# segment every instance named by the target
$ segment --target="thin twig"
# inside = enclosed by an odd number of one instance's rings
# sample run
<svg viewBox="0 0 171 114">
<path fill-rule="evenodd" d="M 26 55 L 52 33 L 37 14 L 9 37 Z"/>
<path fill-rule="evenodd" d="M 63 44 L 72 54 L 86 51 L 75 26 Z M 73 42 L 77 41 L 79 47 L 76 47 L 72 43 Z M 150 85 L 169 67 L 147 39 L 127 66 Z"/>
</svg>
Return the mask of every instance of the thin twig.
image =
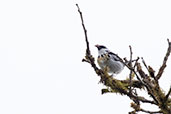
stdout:
<svg viewBox="0 0 171 114">
<path fill-rule="evenodd" d="M 157 83 L 158 85 L 158 80 L 156 78 L 154 74 L 155 72 L 151 66 L 147 66 L 147 65 L 143 57 L 141 57 L 142 61 L 142 62 L 146 68 L 149 73 L 149 74 Z"/>
<path fill-rule="evenodd" d="M 85 62 L 90 63 L 90 61 L 86 59 L 82 59 L 82 62 Z"/>
<path fill-rule="evenodd" d="M 130 61 L 132 64 L 132 57 L 133 53 L 131 45 L 129 45 L 130 51 Z"/>
<path fill-rule="evenodd" d="M 143 58 L 144 57 L 141 57 L 142 61 L 142 62 L 146 68 L 148 70 L 149 70 L 145 61 Z"/>
<path fill-rule="evenodd" d="M 167 101 L 168 100 L 171 93 L 171 86 L 167 94 L 166 95 L 164 100 Z"/>
<path fill-rule="evenodd" d="M 164 113 L 161 111 L 149 111 L 142 109 L 140 109 L 140 111 L 151 114 L 155 114 Z"/>
<path fill-rule="evenodd" d="M 134 70 L 138 62 L 139 58 L 138 56 L 136 60 L 134 60 L 135 62 L 133 69 L 134 67 Z"/>
<path fill-rule="evenodd" d="M 91 54 L 90 51 L 88 39 L 87 32 L 84 22 L 82 13 L 77 3 L 76 5 L 78 9 L 78 13 L 79 12 L 82 24 L 83 29 L 84 31 L 85 37 L 87 48 L 86 52 L 89 56 Z"/>
<path fill-rule="evenodd" d="M 94 58 L 92 56 L 90 51 L 88 38 L 87 33 L 87 32 L 84 22 L 82 13 L 78 5 L 77 3 L 76 5 L 78 9 L 78 13 L 79 12 L 82 24 L 83 29 L 84 31 L 86 44 L 87 48 L 86 49 L 86 59 L 89 59 L 85 61 L 87 62 L 89 61 L 89 62 L 96 72 L 97 74 L 97 71 L 99 76 L 101 72 L 99 70 L 94 62 Z M 85 60 L 83 58 L 83 63 Z"/>
<path fill-rule="evenodd" d="M 133 71 L 131 70 L 130 69 L 129 80 L 130 80 L 129 85 L 130 83 L 129 91 L 131 94 L 132 88 L 132 75 Z M 132 53 L 132 48 L 133 47 L 129 46 L 130 50 L 130 55 L 129 66 L 132 67 L 132 57 L 133 51 Z"/>
<path fill-rule="evenodd" d="M 137 70 L 139 73 L 141 77 L 142 79 L 143 77 L 143 81 L 142 81 L 149 94 L 154 100 L 158 105 L 158 101 L 153 93 L 152 94 L 150 82 L 146 82 L 145 78 L 146 80 L 146 75 L 142 69 L 140 63 L 137 63 Z"/>
<path fill-rule="evenodd" d="M 123 58 L 120 58 L 116 53 L 117 58 L 119 58 L 119 61 L 122 63 L 130 70 L 134 73 L 139 81 L 143 83 L 141 79 L 136 72 L 135 69 L 134 69 L 127 64 L 121 59 Z"/>
<path fill-rule="evenodd" d="M 148 100 L 143 97 L 137 96 L 139 101 L 140 101 L 144 103 L 148 103 L 156 105 L 158 105 L 153 101 Z"/>
<path fill-rule="evenodd" d="M 168 48 L 166 54 L 164 58 L 163 63 L 159 70 L 157 75 L 156 78 L 158 81 L 160 79 L 164 71 L 164 69 L 165 69 L 167 65 L 166 64 L 171 51 L 171 41 L 170 43 L 169 39 L 167 39 L 168 43 Z"/>
</svg>

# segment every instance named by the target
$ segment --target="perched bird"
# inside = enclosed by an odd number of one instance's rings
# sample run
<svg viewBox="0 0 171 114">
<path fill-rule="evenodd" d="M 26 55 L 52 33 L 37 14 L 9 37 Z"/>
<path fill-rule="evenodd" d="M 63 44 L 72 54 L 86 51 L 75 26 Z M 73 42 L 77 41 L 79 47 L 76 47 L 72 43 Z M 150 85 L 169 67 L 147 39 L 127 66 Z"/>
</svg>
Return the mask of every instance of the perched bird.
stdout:
<svg viewBox="0 0 171 114">
<path fill-rule="evenodd" d="M 112 75 L 114 74 L 118 74 L 123 70 L 124 66 L 125 65 L 121 62 L 120 61 L 118 57 L 117 58 L 116 54 L 107 49 L 105 46 L 101 45 L 95 45 L 96 48 L 97 46 L 98 51 L 98 55 L 97 62 L 101 69 L 103 70 L 107 69 L 108 74 L 109 73 L 112 73 Z"/>
</svg>

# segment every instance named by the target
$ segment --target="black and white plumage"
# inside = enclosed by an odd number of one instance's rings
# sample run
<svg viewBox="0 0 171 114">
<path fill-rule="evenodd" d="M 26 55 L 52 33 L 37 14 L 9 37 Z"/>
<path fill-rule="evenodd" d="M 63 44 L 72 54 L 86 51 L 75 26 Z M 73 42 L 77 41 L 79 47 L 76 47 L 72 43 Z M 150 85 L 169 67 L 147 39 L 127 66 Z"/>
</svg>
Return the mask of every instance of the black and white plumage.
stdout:
<svg viewBox="0 0 171 114">
<path fill-rule="evenodd" d="M 124 64 L 120 62 L 119 58 L 116 56 L 116 54 L 107 49 L 105 46 L 101 45 L 94 45 L 97 47 L 98 51 L 98 57 L 97 62 L 101 69 L 104 70 L 107 68 L 108 73 L 117 74 L 118 74 L 123 70 L 124 66 Z"/>
</svg>

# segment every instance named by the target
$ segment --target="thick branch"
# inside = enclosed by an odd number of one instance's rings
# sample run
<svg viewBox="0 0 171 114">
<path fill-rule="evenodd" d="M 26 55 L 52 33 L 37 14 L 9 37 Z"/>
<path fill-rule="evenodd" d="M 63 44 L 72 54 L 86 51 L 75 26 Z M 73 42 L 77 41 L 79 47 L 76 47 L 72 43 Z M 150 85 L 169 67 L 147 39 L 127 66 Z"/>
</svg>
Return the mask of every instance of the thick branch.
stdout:
<svg viewBox="0 0 171 114">
<path fill-rule="evenodd" d="M 131 93 L 122 87 L 121 88 L 120 82 L 124 82 L 126 81 L 122 81 L 114 79 L 111 77 L 107 77 L 107 78 L 104 83 L 104 85 L 111 87 L 111 89 L 119 91 L 119 93 L 120 93 L 127 96 L 131 99 L 135 101 L 140 101 L 144 103 L 149 103 L 157 105 L 154 101 L 152 101 L 148 100 L 141 96 L 135 95 L 131 92 Z M 133 81 L 134 82 L 136 83 L 137 82 Z"/>
</svg>

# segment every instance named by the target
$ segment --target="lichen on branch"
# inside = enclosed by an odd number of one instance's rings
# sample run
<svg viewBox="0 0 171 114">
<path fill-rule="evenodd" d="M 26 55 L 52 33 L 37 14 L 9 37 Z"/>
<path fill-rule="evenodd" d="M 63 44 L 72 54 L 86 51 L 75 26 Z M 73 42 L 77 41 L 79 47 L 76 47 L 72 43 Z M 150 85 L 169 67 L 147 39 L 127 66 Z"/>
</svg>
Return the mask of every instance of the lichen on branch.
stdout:
<svg viewBox="0 0 171 114">
<path fill-rule="evenodd" d="M 155 71 L 151 66 L 147 66 L 147 65 L 144 59 L 142 57 L 142 62 L 148 72 L 147 73 L 142 69 L 142 65 L 141 64 L 138 60 L 140 60 L 138 56 L 137 59 L 133 60 L 132 56 L 133 52 L 131 46 L 129 46 L 130 50 L 130 60 L 128 61 L 125 59 L 120 58 L 118 55 L 116 55 L 125 66 L 130 70 L 129 79 L 121 80 L 116 79 L 109 75 L 107 71 L 99 69 L 96 64 L 95 61 L 94 57 L 92 55 L 90 50 L 87 32 L 84 22 L 83 15 L 78 5 L 79 4 L 76 4 L 81 20 L 81 22 L 83 29 L 85 37 L 86 47 L 86 51 L 85 58 L 83 58 L 82 62 L 86 62 L 91 65 L 98 77 L 99 75 L 100 77 L 100 82 L 106 86 L 107 87 L 102 89 L 102 94 L 109 93 L 119 93 L 119 94 L 128 96 L 132 101 L 131 106 L 134 110 L 128 113 L 131 114 L 135 114 L 138 112 L 143 112 L 151 114 L 161 113 L 164 114 L 171 114 L 171 100 L 170 96 L 171 92 L 171 86 L 167 93 L 164 93 L 158 82 L 162 75 L 167 65 L 166 64 L 168 60 L 171 50 L 171 43 L 168 38 L 168 48 L 162 64 L 162 65 L 158 71 L 158 72 L 155 76 Z M 141 103 L 147 103 L 149 104 L 158 106 L 159 110 L 157 111 L 151 111 L 144 109 L 141 108 Z M 149 100 L 149 99 L 139 95 L 137 92 L 138 89 L 142 89 L 148 93 L 148 94 L 152 99 L 153 100 Z"/>
</svg>

